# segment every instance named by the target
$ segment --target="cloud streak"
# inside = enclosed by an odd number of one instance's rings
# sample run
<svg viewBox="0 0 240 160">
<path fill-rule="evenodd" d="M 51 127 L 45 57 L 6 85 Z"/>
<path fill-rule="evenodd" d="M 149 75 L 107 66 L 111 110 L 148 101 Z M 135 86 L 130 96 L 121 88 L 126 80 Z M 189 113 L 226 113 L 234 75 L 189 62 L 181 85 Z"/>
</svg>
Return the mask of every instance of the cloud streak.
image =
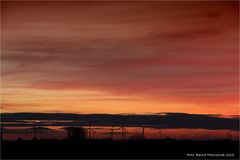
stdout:
<svg viewBox="0 0 240 160">
<path fill-rule="evenodd" d="M 193 105 L 203 103 L 212 108 L 219 104 L 223 113 L 232 114 L 237 112 L 238 94 L 238 78 L 239 74 L 238 63 L 238 8 L 235 2 L 113 2 L 93 2 L 89 3 L 81 2 L 36 2 L 32 3 L 26 2 L 3 2 L 2 44 L 3 52 L 2 57 L 3 91 L 9 93 L 13 90 L 19 94 L 28 95 L 26 90 L 37 92 L 45 98 L 41 93 L 45 91 L 47 96 L 51 91 L 61 91 L 66 93 L 66 97 L 70 96 L 66 90 L 75 91 L 89 90 L 107 93 L 112 96 L 137 97 L 143 100 L 156 102 L 156 105 L 161 106 L 173 102 L 178 105 L 184 103 Z M 21 103 L 29 103 L 27 98 L 18 101 L 12 96 L 4 96 L 8 104 L 17 101 Z M 219 109 L 215 108 L 211 112 L 218 113 Z M 49 101 L 49 106 L 56 102 Z M 68 106 L 62 106 L 62 110 Z M 200 112 L 197 108 L 194 112 Z M 176 106 L 175 110 L 180 110 Z M 162 111 L 161 108 L 155 110 Z M 230 105 L 231 109 L 227 110 Z"/>
</svg>

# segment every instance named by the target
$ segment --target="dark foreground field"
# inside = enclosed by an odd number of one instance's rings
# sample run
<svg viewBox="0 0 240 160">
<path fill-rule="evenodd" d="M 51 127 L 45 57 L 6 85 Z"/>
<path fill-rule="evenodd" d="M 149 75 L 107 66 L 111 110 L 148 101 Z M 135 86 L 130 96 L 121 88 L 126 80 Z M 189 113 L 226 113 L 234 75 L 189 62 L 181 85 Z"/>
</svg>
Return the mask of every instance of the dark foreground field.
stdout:
<svg viewBox="0 0 240 160">
<path fill-rule="evenodd" d="M 133 140 L 123 141 L 101 140 L 83 140 L 79 141 L 59 140 L 50 140 L 22 141 L 24 140 L 16 141 L 2 141 L 2 159 L 14 158 L 21 159 L 35 158 L 39 159 L 48 158 L 62 159 L 81 158 L 98 158 L 102 159 L 113 158 L 133 158 L 138 159 L 142 158 L 169 159 L 177 158 L 188 159 L 195 159 L 193 158 L 202 159 L 239 159 L 239 142 L 237 141 L 226 140 L 204 141 L 176 140 L 167 139 L 165 140 Z M 201 154 L 203 155 L 196 155 Z"/>
</svg>

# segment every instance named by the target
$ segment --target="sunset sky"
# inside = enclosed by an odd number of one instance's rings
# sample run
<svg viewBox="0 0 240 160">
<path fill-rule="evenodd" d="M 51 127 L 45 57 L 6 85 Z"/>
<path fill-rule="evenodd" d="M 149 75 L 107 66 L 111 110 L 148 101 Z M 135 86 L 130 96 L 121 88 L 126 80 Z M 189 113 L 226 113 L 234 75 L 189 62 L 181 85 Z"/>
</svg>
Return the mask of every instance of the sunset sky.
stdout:
<svg viewBox="0 0 240 160">
<path fill-rule="evenodd" d="M 238 83 L 239 73 L 239 30 L 239 15 L 238 2 L 173 2 L 2 2 L 1 15 L 2 44 L 1 61 L 1 102 L 1 112 L 54 112 L 77 113 L 133 113 L 140 114 L 166 112 L 176 112 L 210 114 L 239 115 L 238 109 L 239 88 Z"/>
</svg>

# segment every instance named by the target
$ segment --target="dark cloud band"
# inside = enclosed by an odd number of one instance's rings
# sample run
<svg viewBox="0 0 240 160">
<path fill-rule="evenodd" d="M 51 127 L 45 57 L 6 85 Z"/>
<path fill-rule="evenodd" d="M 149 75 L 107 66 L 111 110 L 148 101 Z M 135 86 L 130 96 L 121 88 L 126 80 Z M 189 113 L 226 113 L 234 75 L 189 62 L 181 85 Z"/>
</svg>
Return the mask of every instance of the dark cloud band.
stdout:
<svg viewBox="0 0 240 160">
<path fill-rule="evenodd" d="M 179 113 L 162 113 L 150 115 L 143 115 L 121 114 L 78 114 L 56 113 L 1 113 L 1 119 L 3 126 L 35 126 L 33 125 L 42 126 L 50 126 L 48 125 L 57 126 L 86 126 L 90 124 L 96 126 L 105 126 L 120 125 L 123 123 L 127 126 L 136 127 L 140 126 L 144 126 L 152 128 L 175 128 L 204 129 L 216 130 L 219 129 L 226 129 L 235 130 L 239 131 L 239 117 L 225 118 L 221 117 L 217 115 L 193 114 Z"/>
</svg>

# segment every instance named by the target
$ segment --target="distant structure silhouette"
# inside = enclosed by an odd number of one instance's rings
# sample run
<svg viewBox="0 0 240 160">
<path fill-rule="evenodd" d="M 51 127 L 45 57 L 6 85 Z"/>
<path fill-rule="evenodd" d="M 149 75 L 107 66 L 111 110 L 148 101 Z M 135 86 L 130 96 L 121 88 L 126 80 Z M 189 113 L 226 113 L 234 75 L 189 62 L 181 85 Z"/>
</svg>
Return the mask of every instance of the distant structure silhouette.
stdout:
<svg viewBox="0 0 240 160">
<path fill-rule="evenodd" d="M 48 130 L 48 128 L 44 127 L 38 127 L 34 126 L 33 128 L 34 132 L 33 132 L 34 134 L 34 138 L 33 139 L 37 140 L 39 137 L 39 139 L 43 139 L 43 132 L 44 130 Z"/>
<path fill-rule="evenodd" d="M 114 137 L 114 124 L 111 129 L 111 138 L 113 141 Z"/>
<path fill-rule="evenodd" d="M 87 135 L 87 133 L 86 129 L 85 129 L 82 127 L 66 127 L 65 129 L 67 132 L 68 139 L 69 139 L 79 140 L 86 139 Z"/>
<path fill-rule="evenodd" d="M 162 139 L 162 131 L 163 130 L 159 129 L 159 139 Z"/>
<path fill-rule="evenodd" d="M 125 122 L 123 120 L 121 127 L 120 126 L 121 132 L 122 140 L 126 140 L 127 129 L 126 129 L 124 125 L 125 125 Z"/>
<path fill-rule="evenodd" d="M 96 131 L 95 130 L 92 126 L 90 122 L 87 129 L 88 131 L 88 139 L 93 139 L 95 135 Z"/>
<path fill-rule="evenodd" d="M 34 130 L 34 138 L 32 138 L 36 140 L 37 138 L 37 127 L 34 126 L 33 128 Z"/>
<path fill-rule="evenodd" d="M 94 129 L 92 127 L 91 123 L 89 123 L 88 128 L 88 139 L 92 139 L 94 136 L 94 132 L 93 134 Z"/>
<path fill-rule="evenodd" d="M 91 139 L 91 123 L 89 123 L 88 128 L 88 139 Z"/>
<path fill-rule="evenodd" d="M 3 141 L 3 134 L 4 128 L 5 127 L 1 126 L 1 141 Z"/>
<path fill-rule="evenodd" d="M 22 141 L 22 137 L 18 137 L 17 140 L 18 141 Z"/>
<path fill-rule="evenodd" d="M 40 139 L 43 139 L 48 138 L 48 134 L 50 129 L 47 127 L 38 127 L 37 129 L 39 130 L 40 134 Z"/>
<path fill-rule="evenodd" d="M 92 131 L 92 136 L 91 136 L 93 140 L 95 138 L 95 134 L 96 132 L 94 128 L 92 128 L 91 133 Z"/>
<path fill-rule="evenodd" d="M 144 141 L 145 137 L 145 126 L 142 126 L 142 138 Z"/>
<path fill-rule="evenodd" d="M 232 140 L 232 137 L 231 132 L 227 131 L 226 132 L 226 139 L 228 140 Z"/>
</svg>

